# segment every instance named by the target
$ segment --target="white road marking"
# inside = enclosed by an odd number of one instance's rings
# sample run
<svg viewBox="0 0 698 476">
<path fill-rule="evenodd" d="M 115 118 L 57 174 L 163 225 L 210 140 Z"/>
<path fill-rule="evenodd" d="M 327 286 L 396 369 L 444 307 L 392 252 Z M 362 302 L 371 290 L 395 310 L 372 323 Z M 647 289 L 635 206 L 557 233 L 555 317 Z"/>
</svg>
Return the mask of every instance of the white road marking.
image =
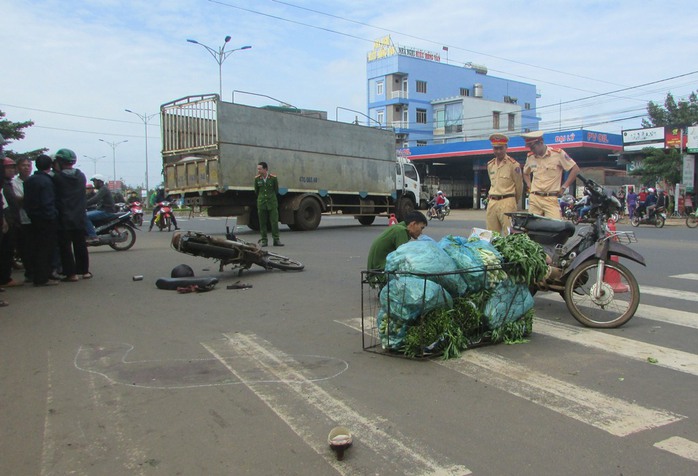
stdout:
<svg viewBox="0 0 698 476">
<path fill-rule="evenodd" d="M 475 349 L 465 352 L 460 359 L 434 360 L 433 362 L 484 383 L 522 398 L 551 410 L 607 432 L 615 436 L 624 437 L 648 429 L 670 424 L 686 417 L 661 410 L 647 408 L 548 376 L 509 359 Z"/>
<path fill-rule="evenodd" d="M 671 278 L 685 279 L 692 280 L 698 280 L 698 273 L 686 273 L 688 274 L 684 274 L 669 276 Z"/>
<path fill-rule="evenodd" d="M 647 408 L 551 377 L 503 357 L 473 349 L 465 352 L 459 359 L 441 360 L 433 360 L 432 362 L 522 398 L 551 410 L 602 430 L 616 436 L 626 436 L 640 431 L 673 423 L 686 417 L 661 410 Z M 361 318 L 355 318 L 336 322 L 361 332 Z M 533 329 L 536 333 L 540 319 L 534 322 Z"/>
<path fill-rule="evenodd" d="M 640 293 L 648 294 L 658 296 L 691 301 L 698 302 L 698 293 L 695 292 L 683 291 L 651 286 L 641 285 L 640 288 Z"/>
<path fill-rule="evenodd" d="M 670 308 L 641 304 L 636 312 L 635 317 L 639 317 L 656 321 L 687 327 L 698 329 L 698 314 L 691 312 L 670 309 Z M 556 293 L 543 293 L 536 296 L 536 299 L 542 299 L 564 303 L 564 301 L 560 295 Z"/>
<path fill-rule="evenodd" d="M 698 443 L 686 439 L 681 437 L 671 437 L 671 438 L 655 443 L 653 446 L 671 453 L 693 461 L 698 462 Z"/>
<path fill-rule="evenodd" d="M 236 333 L 226 336 L 229 340 L 201 344 L 252 391 L 301 438 L 340 474 L 355 476 L 377 473 L 390 472 L 375 466 L 378 457 L 382 459 L 385 467 L 402 474 L 444 476 L 468 475 L 472 472 L 464 466 L 445 464 L 442 457 L 433 458 L 425 454 L 416 443 L 392 429 L 388 432 L 382 429 L 392 425 L 377 415 L 370 415 L 365 411 L 354 410 L 348 403 L 335 397 L 304 376 L 302 372 L 288 363 L 289 357 L 276 349 L 271 344 L 256 336 Z M 326 433 L 318 434 L 318 428 L 328 431 L 336 425 L 348 426 L 356 436 L 353 452 L 373 452 L 377 457 L 368 468 L 369 460 L 364 458 L 352 458 L 352 449 L 348 452 L 343 461 L 338 461 L 327 446 Z M 245 378 L 249 368 L 253 368 L 264 377 L 251 381 Z M 264 383 L 259 380 L 273 380 L 275 383 Z"/>
<path fill-rule="evenodd" d="M 532 332 L 549 336 L 584 346 L 612 353 L 640 361 L 647 362 L 649 357 L 658 360 L 653 365 L 667 368 L 689 374 L 698 376 L 698 355 L 633 340 L 582 327 L 572 326 L 535 317 Z"/>
</svg>

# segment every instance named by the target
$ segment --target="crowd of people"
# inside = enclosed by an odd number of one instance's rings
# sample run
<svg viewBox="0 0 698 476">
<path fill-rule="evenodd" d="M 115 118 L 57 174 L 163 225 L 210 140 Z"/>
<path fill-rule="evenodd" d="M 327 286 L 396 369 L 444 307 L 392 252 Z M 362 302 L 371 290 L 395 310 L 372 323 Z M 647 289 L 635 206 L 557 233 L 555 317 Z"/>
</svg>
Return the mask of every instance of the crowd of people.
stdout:
<svg viewBox="0 0 698 476">
<path fill-rule="evenodd" d="M 90 240 L 96 240 L 96 235 L 89 214 L 108 213 L 115 211 L 113 199 L 102 175 L 94 175 L 89 182 L 85 175 L 76 167 L 77 157 L 71 149 L 60 149 L 52 156 L 42 154 L 33 162 L 27 158 L 21 158 L 17 161 L 5 156 L 0 148 L 0 176 L 2 180 L 2 191 L 0 198 L 3 212 L 0 216 L 2 231 L 0 242 L 0 290 L 32 283 L 36 287 L 53 286 L 62 282 L 74 282 L 92 277 L 87 246 Z M 0 307 L 8 306 L 8 302 L 0 298 Z M 94 210 L 87 213 L 88 206 L 93 206 Z M 23 278 L 18 277 L 19 271 L 23 271 Z"/>
</svg>

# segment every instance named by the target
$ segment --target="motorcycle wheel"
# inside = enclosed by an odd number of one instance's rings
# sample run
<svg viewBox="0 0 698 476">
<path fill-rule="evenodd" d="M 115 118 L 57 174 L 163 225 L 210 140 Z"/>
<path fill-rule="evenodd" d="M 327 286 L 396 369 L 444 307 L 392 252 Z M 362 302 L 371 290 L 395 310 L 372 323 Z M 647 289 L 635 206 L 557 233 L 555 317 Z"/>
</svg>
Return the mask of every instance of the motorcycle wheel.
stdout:
<svg viewBox="0 0 698 476">
<path fill-rule="evenodd" d="M 640 219 L 637 217 L 635 216 L 631 218 L 630 222 L 633 227 L 638 227 L 640 224 Z"/>
<path fill-rule="evenodd" d="M 665 223 L 665 219 L 661 216 L 656 216 L 655 219 L 655 227 L 660 228 L 664 227 Z"/>
<path fill-rule="evenodd" d="M 132 218 L 133 221 L 136 226 L 141 227 L 142 227 L 143 223 L 143 216 L 141 215 L 134 215 Z"/>
<path fill-rule="evenodd" d="M 298 261 L 289 258 L 284 256 L 269 252 L 265 258 L 264 258 L 269 268 L 274 268 L 286 271 L 299 271 L 304 269 L 304 265 Z"/>
<path fill-rule="evenodd" d="M 126 234 L 128 238 L 124 241 L 115 243 L 110 243 L 109 246 L 113 249 L 117 251 L 124 251 L 128 250 L 133 247 L 136 241 L 136 235 L 135 230 L 131 227 L 127 225 L 116 225 L 113 229 L 113 231 L 119 234 Z"/>
<path fill-rule="evenodd" d="M 161 216 L 161 218 L 158 224 L 159 228 L 159 232 L 167 228 L 169 232 L 171 226 L 170 222 L 170 218 L 166 216 Z"/>
<path fill-rule="evenodd" d="M 444 221 L 446 215 L 442 212 L 443 213 L 440 213 L 438 217 L 440 221 Z"/>
<path fill-rule="evenodd" d="M 686 223 L 687 227 L 692 228 L 696 228 L 697 225 L 698 227 L 698 217 L 694 213 L 693 215 L 689 215 L 686 219 Z"/>
<path fill-rule="evenodd" d="M 628 269 L 616 261 L 609 261 L 604 264 L 604 278 L 601 283 L 597 283 L 598 260 L 592 259 L 584 262 L 571 273 L 567 280 L 564 293 L 564 298 L 568 309 L 575 319 L 586 326 L 594 328 L 616 328 L 621 326 L 633 317 L 638 307 L 640 299 L 640 290 L 636 279 Z M 593 295 L 600 284 L 601 296 L 597 299 Z"/>
</svg>

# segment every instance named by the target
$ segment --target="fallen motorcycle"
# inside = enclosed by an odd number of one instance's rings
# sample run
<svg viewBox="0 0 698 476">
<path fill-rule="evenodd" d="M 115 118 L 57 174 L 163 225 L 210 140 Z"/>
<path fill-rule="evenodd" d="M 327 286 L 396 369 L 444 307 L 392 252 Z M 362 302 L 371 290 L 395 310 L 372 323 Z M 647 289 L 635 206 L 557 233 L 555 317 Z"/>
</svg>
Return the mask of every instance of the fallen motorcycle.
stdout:
<svg viewBox="0 0 698 476">
<path fill-rule="evenodd" d="M 547 255 L 549 266 L 546 278 L 531 289 L 532 293 L 539 291 L 551 291 L 560 293 L 573 317 L 586 326 L 597 328 L 613 328 L 621 326 L 632 318 L 638 307 L 640 299 L 639 285 L 632 272 L 618 261 L 619 256 L 645 265 L 645 260 L 641 255 L 624 244 L 638 241 L 633 232 L 618 232 L 608 226 L 608 218 L 620 208 L 620 202 L 593 181 L 578 175 L 579 179 L 591 190 L 590 200 L 592 207 L 588 214 L 596 219 L 591 225 L 577 227 L 569 221 L 557 220 L 523 212 L 506 213 L 512 218 L 512 231 L 525 233 L 541 246 Z"/>
<path fill-rule="evenodd" d="M 187 231 L 185 232 L 175 232 L 171 241 L 171 245 L 176 251 L 195 256 L 213 259 L 220 262 L 219 271 L 223 271 L 224 266 L 231 265 L 235 269 L 239 269 L 238 275 L 244 270 L 248 269 L 254 264 L 269 270 L 274 268 L 286 271 L 301 271 L 305 266 L 298 261 L 266 250 L 255 244 L 245 242 L 228 231 L 225 238 L 211 236 L 197 231 Z"/>
<path fill-rule="evenodd" d="M 133 247 L 136 241 L 136 235 L 130 212 L 112 214 L 102 219 L 93 220 L 98 240 L 88 241 L 87 243 L 88 247 L 104 246 L 106 245 L 117 251 L 125 251 Z"/>
</svg>

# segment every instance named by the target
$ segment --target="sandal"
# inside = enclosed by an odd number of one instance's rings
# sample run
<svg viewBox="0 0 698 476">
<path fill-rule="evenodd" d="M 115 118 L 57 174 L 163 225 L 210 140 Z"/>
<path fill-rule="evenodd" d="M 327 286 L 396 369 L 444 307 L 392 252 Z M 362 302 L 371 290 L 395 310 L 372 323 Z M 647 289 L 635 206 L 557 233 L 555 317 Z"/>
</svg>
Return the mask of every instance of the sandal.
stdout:
<svg viewBox="0 0 698 476">
<path fill-rule="evenodd" d="M 77 282 L 79 279 L 77 275 L 73 275 L 71 276 L 67 276 L 61 279 L 61 281 L 66 282 Z"/>
<path fill-rule="evenodd" d="M 94 275 L 90 272 L 87 273 L 82 275 L 82 279 L 91 279 L 93 276 Z"/>
</svg>

